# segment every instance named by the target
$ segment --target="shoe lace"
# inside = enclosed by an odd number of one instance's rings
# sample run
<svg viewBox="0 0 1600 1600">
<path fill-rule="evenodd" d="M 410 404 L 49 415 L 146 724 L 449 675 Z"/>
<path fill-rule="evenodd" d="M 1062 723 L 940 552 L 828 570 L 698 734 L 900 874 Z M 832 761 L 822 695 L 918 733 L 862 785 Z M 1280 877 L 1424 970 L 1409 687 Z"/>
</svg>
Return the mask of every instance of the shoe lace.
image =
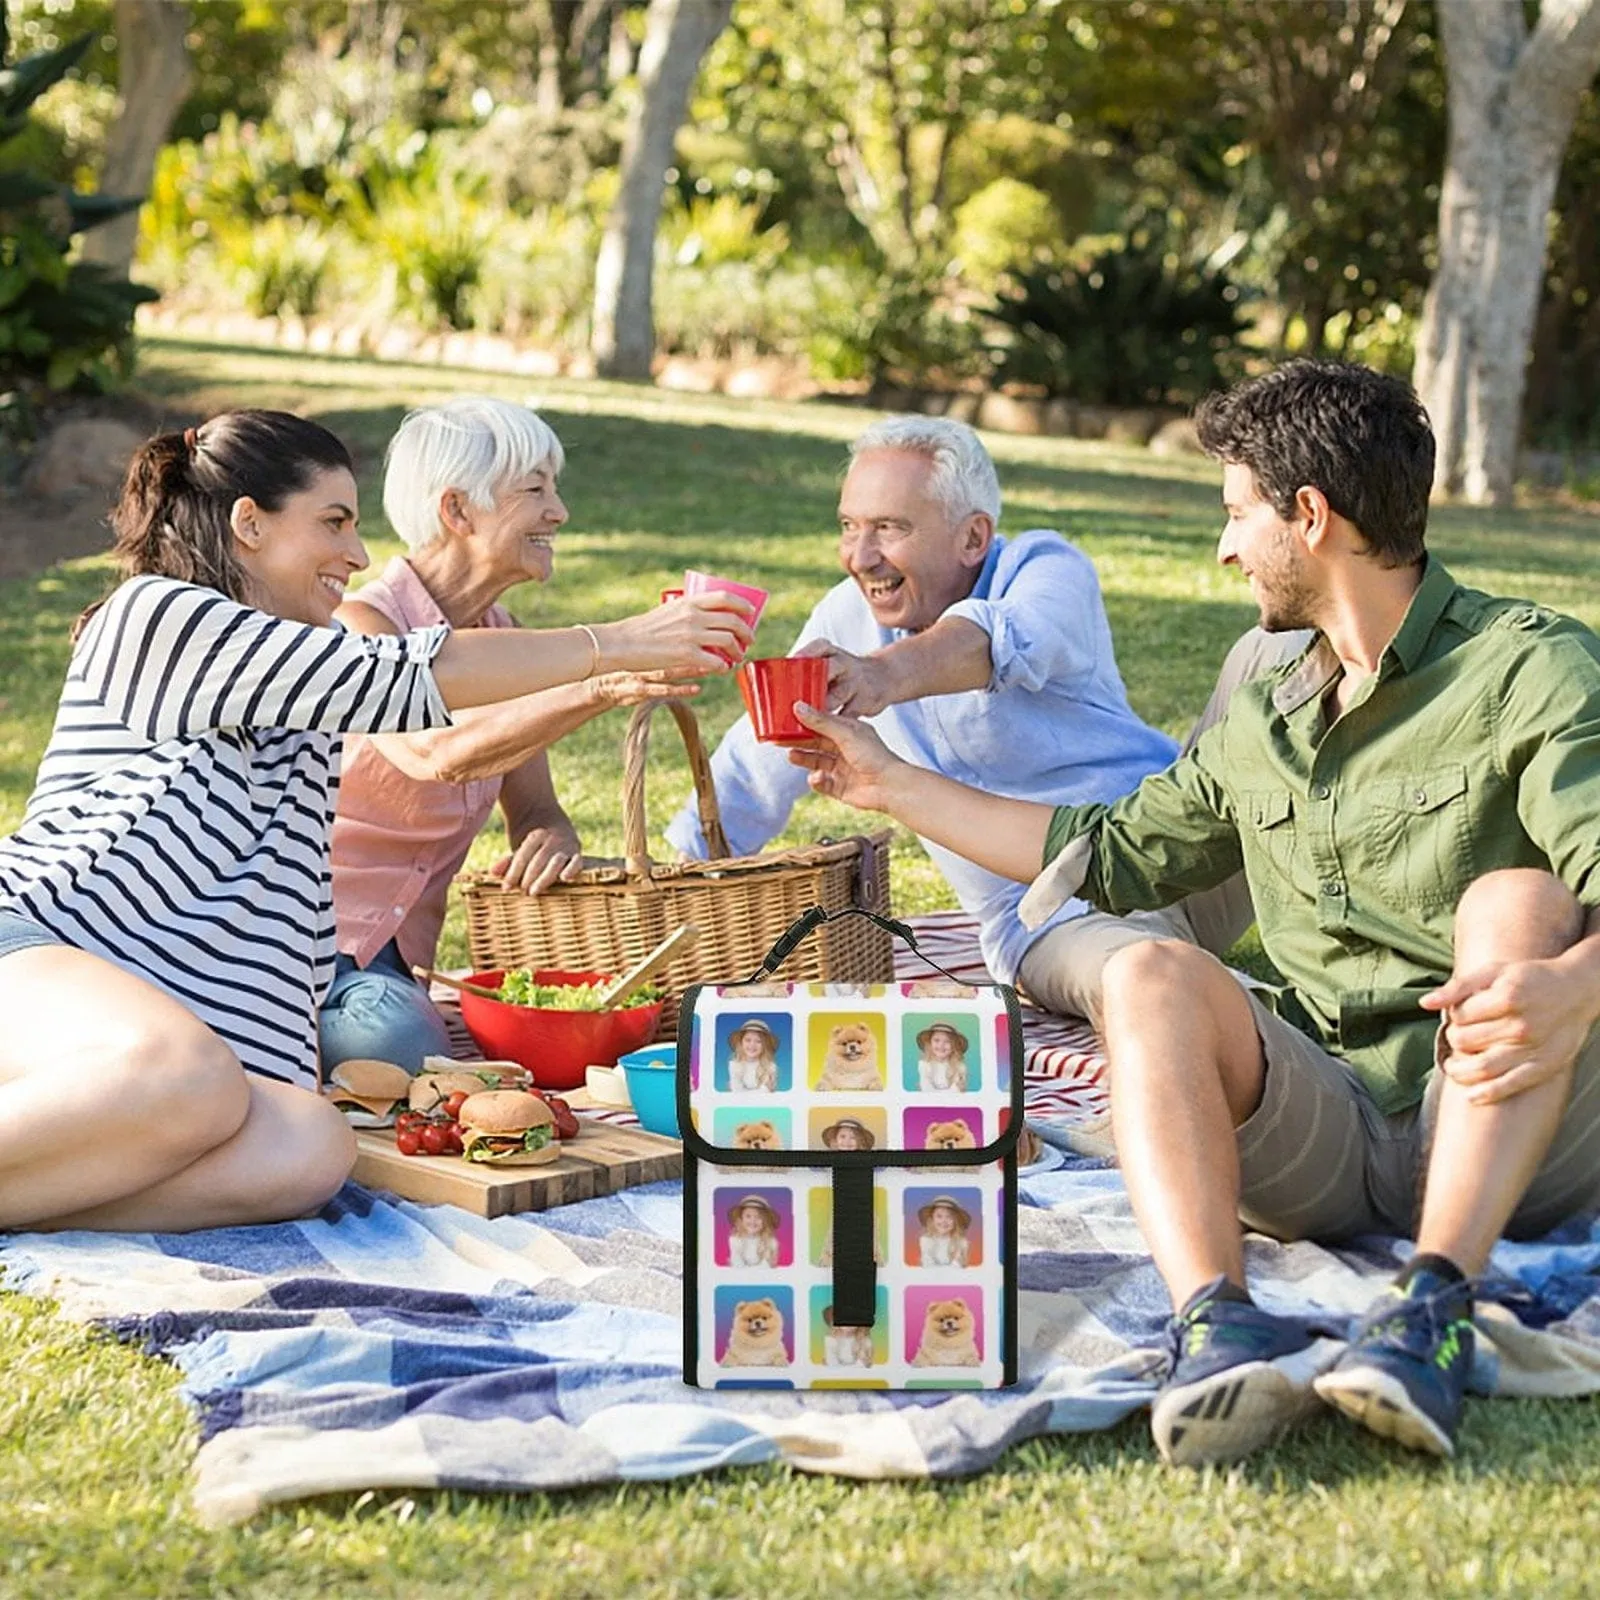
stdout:
<svg viewBox="0 0 1600 1600">
<path fill-rule="evenodd" d="M 1183 1358 L 1197 1356 L 1215 1344 L 1251 1345 L 1257 1342 L 1257 1335 L 1246 1321 L 1256 1312 L 1253 1306 L 1231 1301 L 1207 1298 L 1191 1305 L 1185 1313 L 1170 1320 L 1166 1329 L 1166 1345 L 1170 1364 L 1175 1367 Z"/>
<path fill-rule="evenodd" d="M 1465 1309 L 1470 1286 L 1452 1284 L 1414 1297 L 1397 1290 L 1390 1290 L 1384 1301 L 1365 1317 L 1357 1335 L 1364 1343 L 1380 1342 L 1448 1369 L 1464 1354 L 1466 1334 L 1471 1330 L 1471 1318 Z"/>
</svg>

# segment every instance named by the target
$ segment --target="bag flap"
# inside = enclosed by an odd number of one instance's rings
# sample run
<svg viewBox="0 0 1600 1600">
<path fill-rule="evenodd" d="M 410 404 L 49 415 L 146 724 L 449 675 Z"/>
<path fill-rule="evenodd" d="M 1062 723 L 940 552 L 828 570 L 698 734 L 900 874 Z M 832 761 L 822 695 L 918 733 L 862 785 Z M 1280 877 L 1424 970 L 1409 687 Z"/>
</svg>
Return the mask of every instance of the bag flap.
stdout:
<svg viewBox="0 0 1600 1600">
<path fill-rule="evenodd" d="M 883 984 L 773 982 L 692 986 L 683 995 L 678 1024 L 677 1107 L 686 1150 L 699 1159 L 728 1167 L 853 1166 L 963 1169 L 987 1164 L 1012 1154 L 1023 1124 L 1022 1035 L 1017 995 L 1009 986 L 924 980 Z"/>
</svg>

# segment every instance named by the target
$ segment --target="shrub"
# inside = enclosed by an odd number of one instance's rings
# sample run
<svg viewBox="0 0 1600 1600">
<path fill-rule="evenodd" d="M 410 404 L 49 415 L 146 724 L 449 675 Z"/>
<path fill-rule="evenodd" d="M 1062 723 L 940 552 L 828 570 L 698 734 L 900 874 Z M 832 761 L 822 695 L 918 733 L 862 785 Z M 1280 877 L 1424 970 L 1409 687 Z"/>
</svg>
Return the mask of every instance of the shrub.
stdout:
<svg viewBox="0 0 1600 1600">
<path fill-rule="evenodd" d="M 481 275 L 469 299 L 468 310 L 473 326 L 487 332 L 553 344 L 565 343 L 575 348 L 586 342 L 598 229 L 590 215 L 551 208 L 531 217 L 500 217 L 493 228 Z"/>
<path fill-rule="evenodd" d="M 1063 225 L 1052 199 L 1043 190 L 1012 178 L 1000 178 L 990 183 L 957 207 L 952 246 L 961 274 L 973 286 L 991 293 L 1000 288 L 1007 273 L 1029 268 L 1059 252 L 1063 239 Z"/>
<path fill-rule="evenodd" d="M 333 239 L 323 226 L 305 217 L 274 216 L 261 221 L 244 223 L 226 229 L 217 238 L 218 263 L 238 291 L 245 306 L 256 316 L 273 318 L 287 313 L 306 318 L 319 310 L 333 252 Z"/>
<path fill-rule="evenodd" d="M 138 303 L 156 298 L 152 290 L 126 282 L 100 266 L 67 262 L 72 237 L 137 205 L 138 201 L 80 194 L 24 165 L 0 172 L 0 394 L 33 384 L 53 389 L 106 387 L 131 365 L 131 322 Z M 34 102 L 75 64 L 94 42 L 91 34 L 55 50 L 33 54 L 0 71 L 0 148 L 27 132 Z"/>
<path fill-rule="evenodd" d="M 1189 404 L 1227 381 L 1237 361 L 1236 340 L 1241 329 L 1239 291 L 1222 272 L 1201 267 L 1184 270 L 1177 256 L 1151 240 L 1099 255 L 1080 270 L 1064 268 L 1017 273 L 1015 290 L 1001 295 L 986 315 L 1006 333 L 994 354 L 998 377 L 1092 403 L 1129 406 L 1168 403 Z"/>
<path fill-rule="evenodd" d="M 662 217 L 660 233 L 672 261 L 679 266 L 714 267 L 733 262 L 769 267 L 786 253 L 790 241 L 787 227 L 782 224 L 762 229 L 763 201 L 742 201 L 736 194 L 724 192 L 713 197 L 694 196 L 687 207 L 671 206 Z"/>
<path fill-rule="evenodd" d="M 399 198 L 391 195 L 366 229 L 368 239 L 389 271 L 395 305 L 425 325 L 465 329 L 472 325 L 468 300 L 480 283 L 491 247 L 492 221 L 469 199 L 441 204 L 422 196 Z"/>
</svg>

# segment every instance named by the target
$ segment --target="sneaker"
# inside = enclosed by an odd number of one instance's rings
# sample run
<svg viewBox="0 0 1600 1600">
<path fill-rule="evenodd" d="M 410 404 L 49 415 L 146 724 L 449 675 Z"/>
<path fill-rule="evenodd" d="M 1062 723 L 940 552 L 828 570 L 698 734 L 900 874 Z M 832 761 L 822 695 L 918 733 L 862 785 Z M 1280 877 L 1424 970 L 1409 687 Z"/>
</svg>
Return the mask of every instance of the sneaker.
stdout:
<svg viewBox="0 0 1600 1600">
<path fill-rule="evenodd" d="M 1348 1348 L 1314 1386 L 1322 1399 L 1373 1432 L 1409 1447 L 1446 1457 L 1454 1455 L 1454 1440 L 1474 1351 L 1472 1284 L 1418 1271 L 1403 1287 L 1388 1288 L 1360 1323 Z"/>
<path fill-rule="evenodd" d="M 1173 1366 L 1152 1408 L 1152 1432 L 1159 1452 L 1168 1463 L 1185 1467 L 1239 1460 L 1267 1444 L 1315 1408 L 1316 1398 L 1310 1382 L 1321 1363 L 1316 1348 L 1321 1342 L 1295 1322 L 1273 1315 L 1247 1301 L 1216 1298 L 1228 1280 L 1220 1277 L 1199 1290 L 1167 1325 Z"/>
</svg>

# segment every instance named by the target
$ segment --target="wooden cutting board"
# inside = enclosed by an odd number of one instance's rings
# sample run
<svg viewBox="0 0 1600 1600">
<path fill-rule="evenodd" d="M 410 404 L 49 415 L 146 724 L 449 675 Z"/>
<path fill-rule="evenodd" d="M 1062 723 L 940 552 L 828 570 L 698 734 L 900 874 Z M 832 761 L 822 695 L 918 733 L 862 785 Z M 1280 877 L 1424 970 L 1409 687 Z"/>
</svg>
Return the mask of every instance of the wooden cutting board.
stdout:
<svg viewBox="0 0 1600 1600">
<path fill-rule="evenodd" d="M 417 1203 L 448 1203 L 488 1218 L 519 1212 L 535 1211 L 610 1194 L 631 1186 L 682 1176 L 682 1143 L 638 1128 L 585 1121 L 577 1138 L 563 1142 L 561 1159 L 541 1166 L 496 1168 L 468 1162 L 457 1156 L 401 1156 L 395 1148 L 393 1130 L 362 1130 L 357 1133 L 358 1154 L 352 1178 L 366 1187 L 386 1190 Z"/>
</svg>

